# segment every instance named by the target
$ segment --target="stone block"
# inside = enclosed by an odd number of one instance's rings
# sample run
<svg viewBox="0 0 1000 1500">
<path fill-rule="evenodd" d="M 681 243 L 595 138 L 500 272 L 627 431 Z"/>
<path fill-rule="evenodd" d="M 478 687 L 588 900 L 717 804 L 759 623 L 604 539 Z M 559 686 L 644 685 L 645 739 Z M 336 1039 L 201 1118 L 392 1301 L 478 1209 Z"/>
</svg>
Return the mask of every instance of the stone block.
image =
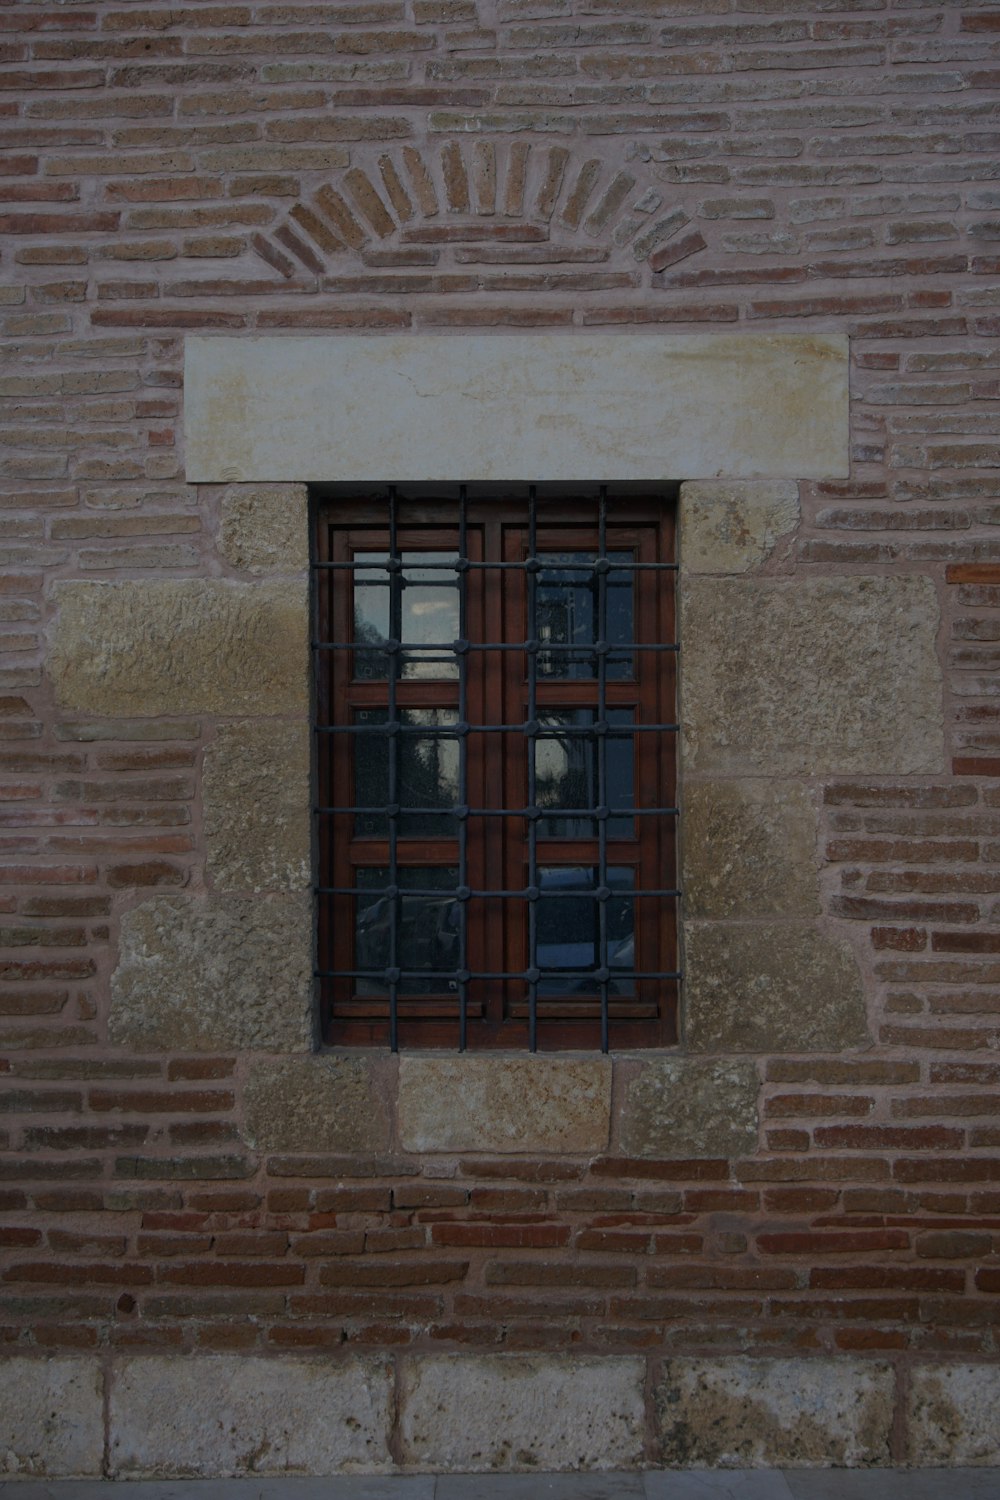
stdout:
<svg viewBox="0 0 1000 1500">
<path fill-rule="evenodd" d="M 607 1148 L 610 1119 L 612 1066 L 608 1058 L 545 1057 L 536 1055 L 470 1056 L 450 1057 L 401 1057 L 398 1108 L 402 1146 L 407 1151 L 470 1151 L 503 1154 L 548 1152 L 593 1154 Z"/>
<path fill-rule="evenodd" d="M 909 1463 L 922 1466 L 1000 1465 L 1000 1365 L 992 1363 L 950 1363 L 919 1366 L 912 1371 L 906 1403 L 906 1456 Z"/>
<path fill-rule="evenodd" d="M 894 1373 L 888 1364 L 851 1358 L 779 1359 L 727 1357 L 667 1359 L 655 1395 L 663 1462 L 673 1467 L 853 1467 L 888 1465 L 894 1394 Z"/>
<path fill-rule="evenodd" d="M 98 1361 L 85 1358 L 31 1358 L 7 1356 L 0 1363 L 0 1479 L 25 1478 L 85 1478 L 101 1476 L 104 1442 L 102 1375 Z"/>
<path fill-rule="evenodd" d="M 59 704 L 102 716 L 151 716 L 200 713 L 309 716 L 308 603 L 304 580 L 247 584 L 214 579 L 188 579 L 109 583 L 69 582 L 59 585 L 50 668 Z"/>
<path fill-rule="evenodd" d="M 329 1152 L 339 1154 L 386 1151 L 389 1145 L 388 1093 L 391 1079 L 379 1089 L 372 1058 L 361 1056 L 312 1055 L 300 1058 L 251 1058 L 244 1091 L 246 1132 L 250 1145 L 264 1152 Z"/>
<path fill-rule="evenodd" d="M 617 1469 L 638 1465 L 643 1451 L 645 1360 L 630 1357 L 450 1356 L 407 1359 L 403 1367 L 400 1428 L 404 1465 L 445 1472 Z"/>
<path fill-rule="evenodd" d="M 755 1065 L 746 1059 L 707 1060 L 681 1057 L 658 1057 L 641 1063 L 637 1074 L 628 1085 L 622 1112 L 621 1147 L 627 1156 L 671 1158 L 737 1157 L 751 1153 L 756 1149 L 758 1128 L 757 1105 L 759 1082 Z"/>
<path fill-rule="evenodd" d="M 800 517 L 798 486 L 793 482 L 742 482 L 689 481 L 682 486 L 679 511 L 680 534 L 679 555 L 684 574 L 741 574 L 757 567 L 771 555 L 779 539 L 795 529 Z"/>
<path fill-rule="evenodd" d="M 816 915 L 819 910 L 817 840 L 817 818 L 809 788 L 798 782 L 760 779 L 688 781 L 684 794 L 682 860 L 686 916 L 716 918 Z"/>
<path fill-rule="evenodd" d="M 936 646 L 939 611 L 934 585 L 928 577 L 856 577 L 776 579 L 693 578 L 682 592 L 682 703 L 688 771 L 722 776 L 939 773 L 943 768 L 942 685 Z"/>
<path fill-rule="evenodd" d="M 185 341 L 185 450 L 188 482 L 367 482 L 563 480 L 568 481 L 783 477 L 798 479 L 848 474 L 848 345 L 841 334 L 665 333 L 565 333 L 362 336 L 189 337 Z"/>
<path fill-rule="evenodd" d="M 204 816 L 208 875 L 217 891 L 306 890 L 310 883 L 310 732 L 308 724 L 266 720 L 245 720 L 221 724 L 204 757 Z"/>
<path fill-rule="evenodd" d="M 119 961 L 111 980 L 110 1036 L 118 1045 L 197 1051 L 234 1047 L 273 1051 L 308 1051 L 312 1043 L 311 909 L 308 895 L 261 898 L 226 896 L 202 898 L 175 895 L 155 897 L 126 912 L 122 919 Z"/>
<path fill-rule="evenodd" d="M 244 1474 L 301 1474 L 323 1476 L 338 1472 L 378 1472 L 392 1466 L 388 1448 L 392 1384 L 390 1364 L 379 1357 L 312 1360 L 286 1356 L 274 1359 L 245 1356 L 140 1356 L 123 1359 L 115 1372 L 110 1399 L 110 1457 L 112 1477 L 120 1479 L 163 1476 L 219 1478 Z"/>
<path fill-rule="evenodd" d="M 836 1050 L 869 1042 L 861 977 L 852 951 L 845 945 L 836 943 L 809 925 L 793 923 L 763 923 L 745 926 L 695 922 L 685 926 L 686 1038 L 689 1046 L 698 1051 L 766 1053 L 787 1050 Z"/>
<path fill-rule="evenodd" d="M 308 491 L 302 484 L 240 485 L 228 490 L 222 499 L 219 549 L 223 557 L 234 567 L 255 574 L 304 572 L 309 566 Z"/>
</svg>

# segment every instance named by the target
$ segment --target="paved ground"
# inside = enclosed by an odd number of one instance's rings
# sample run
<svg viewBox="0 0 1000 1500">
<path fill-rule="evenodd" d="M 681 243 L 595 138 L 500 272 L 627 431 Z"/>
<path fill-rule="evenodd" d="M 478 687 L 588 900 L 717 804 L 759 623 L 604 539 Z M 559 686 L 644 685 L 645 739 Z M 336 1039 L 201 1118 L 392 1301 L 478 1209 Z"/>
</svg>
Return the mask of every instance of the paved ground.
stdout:
<svg viewBox="0 0 1000 1500">
<path fill-rule="evenodd" d="M 0 1500 L 1000 1500 L 1000 1469 L 966 1468 L 929 1470 L 812 1470 L 674 1471 L 610 1474 L 562 1475 L 556 1474 L 353 1477 L 136 1482 L 75 1481 L 71 1482 L 6 1481 L 0 1484 Z"/>
</svg>

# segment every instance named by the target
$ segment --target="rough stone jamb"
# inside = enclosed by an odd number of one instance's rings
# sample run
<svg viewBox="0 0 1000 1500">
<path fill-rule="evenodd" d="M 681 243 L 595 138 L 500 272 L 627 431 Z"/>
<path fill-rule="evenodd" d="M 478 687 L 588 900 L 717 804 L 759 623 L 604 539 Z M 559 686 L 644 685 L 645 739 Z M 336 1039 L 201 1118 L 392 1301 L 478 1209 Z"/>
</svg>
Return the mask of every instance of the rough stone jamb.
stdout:
<svg viewBox="0 0 1000 1500">
<path fill-rule="evenodd" d="M 609 262 L 653 275 L 706 248 L 706 240 L 698 229 L 679 237 L 691 220 L 682 206 L 666 202 L 663 184 L 636 164 L 594 157 L 577 163 L 566 148 L 513 138 L 484 161 L 481 146 L 449 139 L 435 151 L 406 146 L 383 151 L 376 160 L 339 170 L 308 198 L 294 203 L 272 236 L 257 232 L 250 241 L 256 254 L 289 280 L 303 275 L 318 276 L 344 259 L 362 259 L 368 249 L 399 250 L 418 245 L 482 245 L 484 223 L 493 227 L 485 238 L 501 243 L 568 245 L 580 237 L 603 249 Z"/>
</svg>

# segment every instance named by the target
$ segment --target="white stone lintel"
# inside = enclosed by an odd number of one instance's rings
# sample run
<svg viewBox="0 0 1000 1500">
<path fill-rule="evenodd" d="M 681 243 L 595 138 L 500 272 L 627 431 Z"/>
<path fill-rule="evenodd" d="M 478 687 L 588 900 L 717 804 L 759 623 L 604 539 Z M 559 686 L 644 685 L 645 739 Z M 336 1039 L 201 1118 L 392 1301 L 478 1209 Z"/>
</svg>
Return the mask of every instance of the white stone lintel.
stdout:
<svg viewBox="0 0 1000 1500">
<path fill-rule="evenodd" d="M 844 335 L 659 334 L 600 334 L 190 337 L 185 341 L 185 473 L 190 482 L 258 482 L 653 481 L 722 478 L 842 477 L 848 474 L 848 344 Z"/>
</svg>

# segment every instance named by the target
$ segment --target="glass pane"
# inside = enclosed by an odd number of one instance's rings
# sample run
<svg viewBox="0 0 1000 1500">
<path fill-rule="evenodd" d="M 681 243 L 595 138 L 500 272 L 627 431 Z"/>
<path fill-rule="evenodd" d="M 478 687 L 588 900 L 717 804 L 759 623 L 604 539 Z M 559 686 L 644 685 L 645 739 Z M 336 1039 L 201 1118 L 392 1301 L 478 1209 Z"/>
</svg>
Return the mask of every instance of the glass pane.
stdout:
<svg viewBox="0 0 1000 1500">
<path fill-rule="evenodd" d="M 397 718 L 404 730 L 421 729 L 445 731 L 426 734 L 402 733 L 390 741 L 378 734 L 355 736 L 354 805 L 361 808 L 382 809 L 389 801 L 389 758 L 394 746 L 398 757 L 395 801 L 401 806 L 398 830 L 400 837 L 456 837 L 458 827 L 450 811 L 459 799 L 459 745 L 457 739 L 447 737 L 447 730 L 457 723 L 457 711 L 443 708 L 400 709 Z M 389 819 L 379 811 L 357 813 L 354 828 L 358 836 L 386 838 L 389 832 Z M 387 719 L 386 708 L 357 710 L 354 722 L 359 725 L 383 725 Z M 407 812 L 406 808 L 423 809 L 441 808 L 449 811 Z"/>
<path fill-rule="evenodd" d="M 593 678 L 597 676 L 597 658 L 590 649 L 598 639 L 599 613 L 599 575 L 592 570 L 597 555 L 587 552 L 545 554 L 545 565 L 537 576 L 535 633 L 541 646 L 538 657 L 538 674 L 546 678 Z M 606 639 L 609 646 L 627 647 L 634 639 L 632 570 L 612 568 L 607 575 L 607 606 Z M 607 658 L 607 679 L 621 679 L 633 675 L 631 652 L 611 651 Z M 608 552 L 609 562 L 631 563 L 633 554 L 624 551 Z"/>
<path fill-rule="evenodd" d="M 597 890 L 599 871 L 595 868 L 558 866 L 539 869 L 540 897 L 537 910 L 535 963 L 542 972 L 538 993 L 544 995 L 599 994 L 599 984 L 584 973 L 559 974 L 556 970 L 586 970 L 601 967 L 600 904 L 593 893 Z M 635 987 L 630 975 L 634 967 L 634 924 L 632 895 L 634 874 L 631 868 L 614 867 L 607 871 L 607 884 L 612 893 L 606 904 L 606 965 L 612 972 L 608 994 L 619 996 L 632 995 Z"/>
<path fill-rule="evenodd" d="M 399 675 L 405 678 L 438 679 L 458 677 L 458 665 L 451 647 L 460 632 L 460 620 L 458 575 L 451 569 L 457 558 L 454 553 L 403 551 L 403 574 L 393 582 L 386 568 L 386 553 L 360 552 L 355 553 L 353 640 L 360 645 L 377 648 L 397 634 L 403 647 Z M 357 679 L 387 679 L 389 658 L 382 649 L 355 650 L 354 674 Z M 448 564 L 444 567 L 432 567 L 427 564 Z"/>
<path fill-rule="evenodd" d="M 383 895 L 390 878 L 386 867 L 366 867 L 355 870 L 355 883 L 359 890 L 372 893 L 356 896 L 355 941 L 355 968 L 383 970 L 390 963 L 392 923 L 396 923 L 396 966 L 404 970 L 446 971 L 457 969 L 460 955 L 461 905 L 448 895 L 457 885 L 457 867 L 405 867 L 398 870 L 398 884 L 401 894 L 394 899 Z M 398 993 L 409 995 L 456 992 L 455 980 L 415 977 L 401 980 Z M 358 995 L 386 995 L 389 987 L 378 978 L 355 980 Z M 413 888 L 429 894 L 406 895 Z"/>
<path fill-rule="evenodd" d="M 560 729 L 585 730 L 594 724 L 597 714 L 593 708 L 566 709 L 541 712 L 538 717 L 544 733 L 535 742 L 536 803 L 541 809 L 576 809 L 575 816 L 541 818 L 538 831 L 542 837 L 592 838 L 597 836 L 596 820 L 579 814 L 579 810 L 600 806 L 598 740 L 584 733 L 560 733 Z M 605 739 L 605 794 L 607 807 L 626 808 L 634 806 L 633 775 L 633 736 L 608 735 Z M 615 838 L 633 837 L 634 820 L 625 816 L 608 819 L 608 837 Z M 632 710 L 612 709 L 606 713 L 608 724 L 626 726 L 632 723 Z"/>
</svg>

